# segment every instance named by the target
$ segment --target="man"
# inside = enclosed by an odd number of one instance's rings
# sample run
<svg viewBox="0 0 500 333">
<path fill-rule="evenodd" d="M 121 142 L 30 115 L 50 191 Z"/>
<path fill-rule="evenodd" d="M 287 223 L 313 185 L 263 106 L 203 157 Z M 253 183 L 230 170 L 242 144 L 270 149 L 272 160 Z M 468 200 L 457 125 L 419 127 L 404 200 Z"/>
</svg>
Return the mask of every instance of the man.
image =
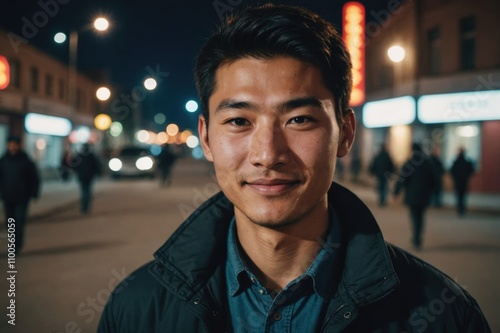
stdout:
<svg viewBox="0 0 500 333">
<path fill-rule="evenodd" d="M 29 158 L 25 152 L 21 150 L 21 140 L 19 136 L 9 136 L 7 139 L 7 151 L 4 156 L 0 159 L 0 191 L 4 207 L 5 221 L 7 226 L 9 219 L 15 219 L 15 252 L 19 254 L 24 244 L 24 229 L 30 198 L 38 198 L 39 192 L 39 176 L 35 165 Z"/>
<path fill-rule="evenodd" d="M 392 173 L 394 170 L 394 165 L 390 156 L 386 148 L 385 144 L 382 144 L 379 152 L 374 158 L 370 166 L 370 173 L 376 177 L 377 183 L 377 190 L 379 197 L 379 206 L 384 207 L 387 201 L 388 184 L 388 180 L 392 177 Z"/>
<path fill-rule="evenodd" d="M 92 200 L 92 185 L 94 178 L 100 176 L 102 172 L 102 169 L 98 158 L 93 154 L 90 143 L 86 143 L 82 145 L 80 152 L 72 159 L 72 166 L 76 173 L 77 174 L 81 192 L 81 205 L 80 209 L 82 214 L 89 214 Z"/>
<path fill-rule="evenodd" d="M 466 204 L 466 195 L 469 181 L 474 172 L 474 168 L 471 162 L 465 158 L 465 151 L 463 147 L 460 147 L 458 154 L 454 162 L 450 171 L 453 181 L 455 190 L 456 198 L 456 202 L 457 212 L 460 217 L 465 216 Z"/>
<path fill-rule="evenodd" d="M 170 150 L 170 144 L 164 144 L 162 148 L 161 152 L 157 159 L 158 161 L 158 168 L 160 172 L 160 186 L 162 187 L 170 185 L 172 181 L 171 176 L 171 171 L 177 157 L 177 155 Z"/>
<path fill-rule="evenodd" d="M 217 179 L 222 191 L 200 206 L 155 254 L 156 259 L 135 272 L 114 291 L 102 315 L 98 332 L 416 332 L 417 328 L 436 326 L 438 332 L 489 332 L 488 327 L 475 301 L 453 281 L 410 255 L 385 243 L 373 217 L 364 204 L 345 188 L 332 183 L 336 159 L 348 153 L 354 137 L 355 117 L 348 104 L 351 87 L 351 62 L 341 38 L 330 24 L 315 14 L 295 7 L 266 5 L 247 9 L 239 16 L 231 18 L 206 43 L 199 55 L 195 71 L 197 87 L 204 110 L 199 122 L 199 133 L 206 158 L 214 164 Z M 449 302 L 432 321 L 421 317 L 418 311 L 443 294 Z"/>
<path fill-rule="evenodd" d="M 422 245 L 422 237 L 424 226 L 424 213 L 430 203 L 430 199 L 436 183 L 434 170 L 430 161 L 418 143 L 412 143 L 412 155 L 403 165 L 396 180 L 396 184 L 394 194 L 397 197 L 403 188 L 405 192 L 404 202 L 409 208 L 413 234 L 412 241 L 414 249 L 419 250 Z"/>
<path fill-rule="evenodd" d="M 434 148 L 429 158 L 430 163 L 431 163 L 435 178 L 435 184 L 433 192 L 431 195 L 431 203 L 436 207 L 442 207 L 442 200 L 443 182 L 443 178 L 445 171 L 442 163 L 440 159 L 440 148 Z"/>
</svg>

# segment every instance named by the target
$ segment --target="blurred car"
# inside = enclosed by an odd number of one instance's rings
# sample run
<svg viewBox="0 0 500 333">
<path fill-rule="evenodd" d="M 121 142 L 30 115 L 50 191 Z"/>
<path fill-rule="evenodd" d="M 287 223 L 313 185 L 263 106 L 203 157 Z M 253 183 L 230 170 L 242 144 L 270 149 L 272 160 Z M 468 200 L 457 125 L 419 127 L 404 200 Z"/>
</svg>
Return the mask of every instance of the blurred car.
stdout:
<svg viewBox="0 0 500 333">
<path fill-rule="evenodd" d="M 110 176 L 114 179 L 118 179 L 119 177 L 126 176 L 134 177 L 134 176 L 154 178 L 156 175 L 157 163 L 154 155 L 153 155 L 148 147 L 132 146 L 125 146 L 119 150 L 117 154 L 109 160 L 108 165 L 110 172 Z"/>
</svg>

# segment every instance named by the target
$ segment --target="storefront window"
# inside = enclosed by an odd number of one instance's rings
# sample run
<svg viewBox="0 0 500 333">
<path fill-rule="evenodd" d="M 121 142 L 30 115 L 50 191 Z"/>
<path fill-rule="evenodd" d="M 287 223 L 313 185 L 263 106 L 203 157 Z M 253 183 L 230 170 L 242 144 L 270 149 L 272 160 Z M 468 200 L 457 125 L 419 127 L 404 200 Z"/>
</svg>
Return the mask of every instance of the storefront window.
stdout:
<svg viewBox="0 0 500 333">
<path fill-rule="evenodd" d="M 476 171 L 480 170 L 481 147 L 481 128 L 480 123 L 476 122 L 472 123 L 463 123 L 455 124 L 457 123 L 446 124 L 444 128 L 445 134 L 445 151 L 443 155 L 445 168 L 450 169 L 457 155 L 460 148 L 464 148 L 466 157 L 474 164 Z"/>
</svg>

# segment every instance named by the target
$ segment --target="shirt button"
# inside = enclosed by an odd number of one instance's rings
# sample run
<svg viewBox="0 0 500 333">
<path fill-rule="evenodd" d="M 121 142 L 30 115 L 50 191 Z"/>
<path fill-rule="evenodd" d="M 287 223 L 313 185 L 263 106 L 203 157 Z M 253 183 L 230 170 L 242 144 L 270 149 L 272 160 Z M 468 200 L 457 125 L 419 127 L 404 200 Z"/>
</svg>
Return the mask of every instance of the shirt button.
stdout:
<svg viewBox="0 0 500 333">
<path fill-rule="evenodd" d="M 255 283 L 255 278 L 253 277 L 251 277 L 251 282 L 254 283 Z"/>
<path fill-rule="evenodd" d="M 261 295 L 264 294 L 264 290 L 262 289 L 260 289 L 259 292 Z"/>
<path fill-rule="evenodd" d="M 279 321 L 282 317 L 280 313 L 276 312 L 273 314 L 273 317 L 275 321 Z"/>
<path fill-rule="evenodd" d="M 349 312 L 345 312 L 344 314 L 344 318 L 348 319 L 349 318 L 351 317 L 351 312 L 347 311 Z"/>
</svg>

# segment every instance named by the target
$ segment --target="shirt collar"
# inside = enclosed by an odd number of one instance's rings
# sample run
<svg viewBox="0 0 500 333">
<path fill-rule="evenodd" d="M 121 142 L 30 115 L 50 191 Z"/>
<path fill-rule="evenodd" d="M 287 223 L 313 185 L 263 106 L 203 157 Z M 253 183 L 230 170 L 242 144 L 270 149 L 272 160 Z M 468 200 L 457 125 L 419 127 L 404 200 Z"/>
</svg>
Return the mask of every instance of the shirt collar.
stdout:
<svg viewBox="0 0 500 333">
<path fill-rule="evenodd" d="M 332 294 L 334 275 L 333 267 L 337 267 L 335 264 L 341 242 L 341 232 L 340 221 L 331 206 L 329 209 L 329 220 L 330 224 L 326 240 L 322 242 L 321 249 L 310 266 L 301 277 L 297 278 L 296 281 L 301 280 L 304 276 L 309 276 L 312 280 L 314 291 L 324 299 L 328 299 Z M 255 279 L 255 276 L 249 271 L 241 254 L 241 249 L 237 238 L 235 218 L 233 217 L 230 223 L 227 245 L 227 258 L 226 277 L 229 296 L 234 296 L 245 288 L 251 284 L 251 279 Z"/>
<path fill-rule="evenodd" d="M 231 220 L 228 234 L 227 251 L 226 276 L 228 292 L 231 296 L 234 296 L 246 286 L 251 274 L 245 267 L 244 260 L 241 256 L 241 252 L 239 242 L 237 238 L 235 218 L 233 217 Z"/>
</svg>

